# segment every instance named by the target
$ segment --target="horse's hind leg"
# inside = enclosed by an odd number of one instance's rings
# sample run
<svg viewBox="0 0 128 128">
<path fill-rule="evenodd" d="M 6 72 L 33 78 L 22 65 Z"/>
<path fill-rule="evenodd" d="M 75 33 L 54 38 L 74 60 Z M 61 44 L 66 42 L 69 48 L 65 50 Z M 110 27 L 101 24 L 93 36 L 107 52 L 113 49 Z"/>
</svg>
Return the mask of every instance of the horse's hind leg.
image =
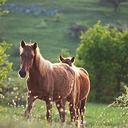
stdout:
<svg viewBox="0 0 128 128">
<path fill-rule="evenodd" d="M 66 100 L 60 100 L 62 101 L 57 101 L 56 104 L 57 109 L 58 109 L 61 122 L 61 125 L 64 125 L 65 123 L 65 106 Z"/>
<path fill-rule="evenodd" d="M 33 106 L 33 104 L 35 100 L 35 98 L 30 94 L 28 94 L 27 103 L 27 107 L 24 113 L 24 117 L 27 117 L 27 119 L 30 118 L 30 112 Z"/>
<path fill-rule="evenodd" d="M 84 126 L 84 118 L 85 110 L 85 106 L 87 99 L 86 98 L 81 101 L 80 111 L 81 119 L 81 124 L 83 128 Z"/>
</svg>

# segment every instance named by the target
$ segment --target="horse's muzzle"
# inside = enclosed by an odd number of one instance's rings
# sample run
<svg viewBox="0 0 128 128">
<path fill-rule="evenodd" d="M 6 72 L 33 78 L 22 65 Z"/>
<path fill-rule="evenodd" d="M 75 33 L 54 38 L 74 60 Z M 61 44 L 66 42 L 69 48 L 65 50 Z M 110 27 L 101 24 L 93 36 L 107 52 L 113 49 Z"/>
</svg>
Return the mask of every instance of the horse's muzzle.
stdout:
<svg viewBox="0 0 128 128">
<path fill-rule="evenodd" d="M 25 78 L 26 74 L 26 72 L 22 70 L 21 71 L 20 69 L 19 74 L 21 78 Z"/>
</svg>

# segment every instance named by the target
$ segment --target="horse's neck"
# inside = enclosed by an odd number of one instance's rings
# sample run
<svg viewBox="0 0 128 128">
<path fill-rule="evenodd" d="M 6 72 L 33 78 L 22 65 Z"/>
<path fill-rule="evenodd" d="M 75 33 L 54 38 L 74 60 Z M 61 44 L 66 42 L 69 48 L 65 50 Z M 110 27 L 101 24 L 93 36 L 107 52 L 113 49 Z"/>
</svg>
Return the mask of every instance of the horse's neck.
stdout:
<svg viewBox="0 0 128 128">
<path fill-rule="evenodd" d="M 46 76 L 48 69 L 49 71 L 51 67 L 51 63 L 43 58 L 41 54 L 39 52 L 35 57 L 34 63 L 33 66 L 33 70 L 36 70 L 38 74 L 39 73 L 41 76 L 45 77 L 43 76 Z"/>
</svg>

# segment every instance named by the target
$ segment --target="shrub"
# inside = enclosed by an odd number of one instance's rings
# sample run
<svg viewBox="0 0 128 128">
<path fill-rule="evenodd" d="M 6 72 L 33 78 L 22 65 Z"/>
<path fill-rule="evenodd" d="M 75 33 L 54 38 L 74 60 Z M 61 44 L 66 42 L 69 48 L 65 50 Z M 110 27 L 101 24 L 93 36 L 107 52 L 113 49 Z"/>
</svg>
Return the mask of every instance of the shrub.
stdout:
<svg viewBox="0 0 128 128">
<path fill-rule="evenodd" d="M 56 13 L 54 20 L 56 22 L 60 22 L 61 20 L 62 15 L 60 13 Z"/>
<path fill-rule="evenodd" d="M 14 106 L 18 106 L 25 105 L 26 101 L 26 95 L 27 95 L 26 91 L 27 93 L 25 81 L 19 79 L 13 78 L 8 77 L 8 78 L 3 81 L 0 85 L 1 87 L 2 85 L 2 90 L 3 100 L 2 98 L 0 103 L 4 105 Z"/>
<path fill-rule="evenodd" d="M 69 52 L 67 50 L 63 49 L 61 51 L 61 55 L 64 57 L 70 57 L 71 56 Z"/>
<path fill-rule="evenodd" d="M 5 42 L 1 43 L 0 44 L 0 85 L 5 77 L 6 79 L 6 77 L 8 73 L 11 69 L 12 65 L 12 63 L 8 62 L 8 57 L 10 56 L 6 54 L 5 51 L 9 48 L 10 48 L 11 45 L 10 45 Z M 2 87 L 4 86 L 1 86 L 0 89 L 0 98 L 4 98 L 4 95 L 2 93 Z"/>
<path fill-rule="evenodd" d="M 122 32 L 118 31 L 116 28 L 109 30 L 109 26 L 102 26 L 99 21 L 94 27 L 89 29 L 86 33 L 83 32 L 81 36 L 81 44 L 78 48 L 76 54 L 76 65 L 84 67 L 89 73 L 90 78 L 91 82 L 91 90 L 89 95 L 89 99 L 90 101 L 101 102 L 105 102 L 109 103 L 122 93 L 122 89 L 121 82 L 127 83 L 128 75 L 128 53 L 127 55 L 128 47 L 128 42 L 127 44 L 128 36 L 128 30 L 126 30 Z"/>
<path fill-rule="evenodd" d="M 117 98 L 116 99 L 113 103 L 108 106 L 111 107 L 118 107 L 128 109 L 128 87 L 126 86 L 124 86 L 125 90 L 125 93 L 124 93 L 120 96 Z"/>
<path fill-rule="evenodd" d="M 8 57 L 10 56 L 6 54 L 5 51 L 9 48 L 10 48 L 11 45 L 6 43 L 7 42 L 2 42 L 4 43 L 0 43 L 0 83 L 1 83 L 3 79 L 7 76 L 8 71 L 10 71 L 12 66 L 12 63 L 8 62 Z"/>
<path fill-rule="evenodd" d="M 36 26 L 38 27 L 36 28 L 47 28 L 47 25 L 44 19 L 42 19 L 40 24 Z"/>
</svg>

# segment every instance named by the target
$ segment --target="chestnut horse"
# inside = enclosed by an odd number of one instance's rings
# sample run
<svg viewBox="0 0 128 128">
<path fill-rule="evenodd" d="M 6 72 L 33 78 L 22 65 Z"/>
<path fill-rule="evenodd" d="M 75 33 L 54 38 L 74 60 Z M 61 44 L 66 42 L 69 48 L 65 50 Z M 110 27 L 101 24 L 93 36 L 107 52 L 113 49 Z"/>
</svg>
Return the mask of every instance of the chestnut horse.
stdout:
<svg viewBox="0 0 128 128">
<path fill-rule="evenodd" d="M 87 97 L 89 93 L 90 89 L 90 83 L 89 76 L 88 72 L 84 69 L 82 68 L 78 68 L 73 65 L 73 63 L 75 59 L 75 57 L 70 58 L 72 59 L 68 58 L 64 58 L 60 55 L 59 57 L 61 62 L 64 63 L 65 63 L 74 68 L 75 71 L 76 69 L 79 73 L 76 78 L 76 91 L 77 89 L 76 94 L 77 92 L 76 97 L 77 95 L 76 99 L 77 99 L 75 104 L 76 110 L 76 115 L 77 113 L 76 120 L 78 120 L 79 114 L 79 110 L 80 112 L 81 120 L 81 124 L 84 128 L 84 118 L 85 108 L 84 108 L 87 101 Z"/>
<path fill-rule="evenodd" d="M 72 115 L 72 121 L 75 121 L 75 96 L 74 92 L 75 86 L 75 73 L 67 64 L 63 64 L 57 63 L 59 64 L 53 64 L 49 61 L 44 59 L 40 53 L 36 42 L 33 44 L 26 44 L 22 39 L 20 47 L 20 52 L 21 64 L 19 74 L 21 78 L 25 78 L 26 76 L 26 74 L 28 74 L 27 85 L 28 94 L 27 101 L 27 107 L 23 116 L 29 118 L 30 116 L 30 112 L 32 108 L 33 104 L 36 99 L 44 100 L 46 102 L 47 110 L 46 115 L 48 122 L 51 122 L 52 120 L 52 102 L 56 102 L 56 105 L 59 111 L 60 119 L 62 124 L 66 123 L 65 122 L 65 106 L 64 102 L 67 98 L 67 96 L 71 105 L 72 103 L 72 109 L 71 107 Z"/>
</svg>

